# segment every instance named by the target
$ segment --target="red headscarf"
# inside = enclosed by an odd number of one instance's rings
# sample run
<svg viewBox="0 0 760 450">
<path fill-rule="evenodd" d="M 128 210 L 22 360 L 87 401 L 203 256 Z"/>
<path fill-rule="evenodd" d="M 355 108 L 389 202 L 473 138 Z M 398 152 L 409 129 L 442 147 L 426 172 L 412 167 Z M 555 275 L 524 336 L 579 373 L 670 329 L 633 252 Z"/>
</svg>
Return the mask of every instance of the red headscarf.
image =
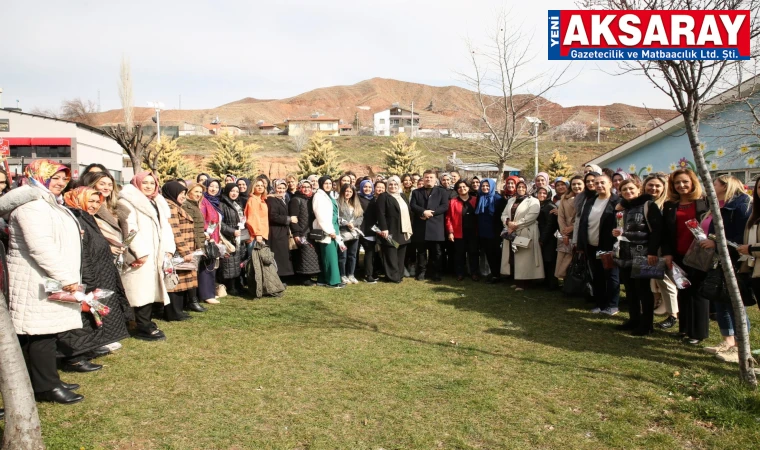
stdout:
<svg viewBox="0 0 760 450">
<path fill-rule="evenodd" d="M 520 181 L 519 177 L 512 175 L 514 176 L 510 176 L 505 180 L 504 191 L 504 195 L 507 196 L 512 196 L 516 195 L 516 189 L 514 189 L 510 192 L 507 188 L 507 185 L 508 181 L 512 180 L 515 184 L 515 188 Z"/>
<path fill-rule="evenodd" d="M 148 176 L 153 177 L 156 183 L 155 191 L 151 194 L 145 196 L 152 200 L 159 194 L 158 181 L 151 171 L 143 171 L 134 175 L 131 181 L 132 185 L 142 192 L 141 185 L 143 180 Z"/>
</svg>

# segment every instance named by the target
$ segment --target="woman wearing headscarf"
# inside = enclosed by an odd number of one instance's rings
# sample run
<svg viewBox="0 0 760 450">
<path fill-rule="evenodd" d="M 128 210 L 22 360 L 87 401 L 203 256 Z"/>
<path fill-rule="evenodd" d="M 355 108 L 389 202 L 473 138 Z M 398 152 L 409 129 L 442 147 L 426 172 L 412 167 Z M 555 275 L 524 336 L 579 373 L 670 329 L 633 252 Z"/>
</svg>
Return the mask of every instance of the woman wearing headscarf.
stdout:
<svg viewBox="0 0 760 450">
<path fill-rule="evenodd" d="M 583 192 L 584 188 L 583 177 L 578 175 L 570 179 L 570 189 L 562 197 L 559 203 L 557 218 L 559 231 L 562 236 L 561 241 L 557 246 L 556 266 L 554 275 L 558 278 L 565 278 L 573 258 L 571 242 L 576 218 L 575 201 L 575 197 Z"/>
<path fill-rule="evenodd" d="M 120 275 L 116 267 L 110 246 L 101 232 L 94 218 L 104 200 L 102 195 L 96 190 L 86 186 L 77 188 L 64 194 L 64 203 L 77 219 L 82 230 L 82 282 L 86 287 L 86 294 L 96 289 L 106 289 L 114 292 L 113 296 L 99 301 L 110 308 L 110 313 L 102 318 L 102 326 L 98 327 L 94 321 L 92 314 L 82 312 L 82 328 L 64 332 L 58 335 L 58 351 L 64 358 L 63 364 L 65 371 L 88 372 L 100 369 L 101 365 L 93 364 L 88 361 L 94 356 L 91 352 L 129 337 L 126 322 L 135 318 L 128 303 Z"/>
<path fill-rule="evenodd" d="M 376 199 L 374 193 L 374 186 L 371 180 L 368 179 L 360 182 L 358 192 L 359 201 L 364 212 L 363 220 L 360 228 L 363 234 L 360 238 L 360 244 L 364 250 L 364 280 L 368 283 L 372 284 L 378 282 L 374 277 L 374 263 L 376 240 L 375 232 L 371 229 L 377 224 L 377 208 Z M 410 175 L 408 180 L 411 181 Z"/>
<path fill-rule="evenodd" d="M 450 200 L 448 209 L 445 215 L 445 226 L 448 240 L 454 244 L 453 260 L 458 281 L 463 281 L 468 268 L 473 281 L 479 281 L 477 226 L 476 209 L 477 199 L 470 195 L 469 188 L 464 180 L 460 180 L 455 183 L 454 190 L 458 193 L 457 197 Z"/>
<path fill-rule="evenodd" d="M 128 235 L 131 230 L 138 231 L 125 253 L 125 261 L 131 267 L 122 274 L 122 279 L 130 305 L 133 307 L 137 326 L 136 338 L 149 341 L 164 340 L 166 335 L 150 320 L 154 302 L 168 306 L 170 302 L 164 283 L 163 261 L 165 256 L 171 258 L 176 249 L 173 233 L 168 221 L 171 213 L 168 204 L 159 193 L 157 180 L 150 171 L 144 171 L 135 175 L 129 184 L 124 186 L 120 192 L 117 208 L 123 235 Z"/>
<path fill-rule="evenodd" d="M 206 181 L 211 178 L 207 173 L 201 173 L 197 175 L 196 179 L 196 183 L 203 185 L 205 188 Z"/>
<path fill-rule="evenodd" d="M 250 191 L 251 181 L 247 178 L 238 178 L 236 182 L 238 189 L 239 194 L 238 195 L 237 202 L 243 210 L 250 196 Z"/>
<path fill-rule="evenodd" d="M 169 223 L 172 229 L 176 248 L 175 255 L 187 262 L 193 261 L 193 254 L 196 249 L 195 245 L 194 224 L 192 217 L 181 207 L 186 201 L 187 189 L 180 182 L 173 181 L 165 184 L 162 188 L 162 194 L 170 209 Z M 179 282 L 176 287 L 167 290 L 170 298 L 170 304 L 164 308 L 164 318 L 168 321 L 181 321 L 191 318 L 188 314 L 184 312 L 185 305 L 190 303 L 194 297 L 194 292 L 198 285 L 197 270 L 183 270 L 177 272 Z"/>
<path fill-rule="evenodd" d="M 537 221 L 540 211 L 540 202 L 535 198 L 527 194 L 527 184 L 521 180 L 516 187 L 516 196 L 510 199 L 501 216 L 503 226 L 507 228 L 507 233 L 529 239 L 528 247 L 514 250 L 510 241 L 503 242 L 501 273 L 505 275 L 513 275 L 516 282 L 516 290 L 523 290 L 526 285 L 525 281 L 544 278 L 543 262 L 538 241 L 540 236 Z"/>
<path fill-rule="evenodd" d="M 278 179 L 274 181 L 275 193 L 267 197 L 266 202 L 268 210 L 269 231 L 268 240 L 268 244 L 274 254 L 275 259 L 277 266 L 277 273 L 280 278 L 286 277 L 294 275 L 289 246 L 290 226 L 291 220 L 285 198 L 287 191 L 287 182 L 283 179 Z"/>
<path fill-rule="evenodd" d="M 225 176 L 224 180 L 225 182 L 225 186 L 228 184 L 236 184 L 237 178 L 236 176 L 230 173 L 227 173 Z"/>
<path fill-rule="evenodd" d="M 506 204 L 503 198 L 496 191 L 496 180 L 489 178 L 484 178 L 481 183 L 475 211 L 477 221 L 478 235 L 478 241 L 480 252 L 485 255 L 490 272 L 486 283 L 495 283 L 499 281 L 499 273 L 501 265 L 501 239 L 500 234 L 502 229 L 501 220 L 501 215 Z"/>
<path fill-rule="evenodd" d="M 584 168 L 584 176 L 589 173 L 592 172 L 598 174 L 596 175 L 601 175 L 603 172 L 601 167 L 595 164 L 587 164 Z"/>
<path fill-rule="evenodd" d="M 290 217 L 290 229 L 293 237 L 298 245 L 298 249 L 293 252 L 293 259 L 294 271 L 301 278 L 300 282 L 305 286 L 312 286 L 313 284 L 311 277 L 320 273 L 319 258 L 313 243 L 308 241 L 308 236 L 311 229 L 311 224 L 314 219 L 313 212 L 311 208 L 312 188 L 311 183 L 307 180 L 301 180 L 298 184 L 298 190 L 292 197 L 288 206 L 288 213 Z"/>
<path fill-rule="evenodd" d="M 207 239 L 205 232 L 204 217 L 200 210 L 199 204 L 202 201 L 205 190 L 205 186 L 197 183 L 191 183 L 188 187 L 185 202 L 181 205 L 183 210 L 188 213 L 193 223 L 193 236 L 196 249 L 205 251 L 205 243 Z M 190 311 L 199 312 L 205 312 L 206 308 L 202 307 L 199 302 L 197 287 L 191 290 L 189 304 L 186 304 L 186 308 Z M 205 263 L 202 257 L 199 266 L 199 271 L 203 267 Z"/>
<path fill-rule="evenodd" d="M 346 285 L 341 282 L 338 261 L 338 252 L 343 245 L 339 233 L 338 217 L 339 215 L 337 202 L 330 194 L 333 188 L 332 179 L 328 176 L 324 176 L 318 179 L 319 189 L 314 195 L 312 201 L 315 218 L 312 225 L 314 230 L 321 230 L 325 238 L 318 240 L 321 271 L 318 277 L 318 285 L 336 288 L 342 288 Z"/>
<path fill-rule="evenodd" d="M 520 177 L 512 175 L 506 178 L 503 190 L 503 199 L 505 203 L 510 199 L 516 195 L 516 186 L 520 181 Z"/>
<path fill-rule="evenodd" d="M 549 199 L 552 199 L 554 196 L 554 190 L 551 188 L 549 175 L 545 172 L 539 172 L 536 176 L 534 180 L 534 185 L 532 191 L 532 196 L 536 197 L 539 188 L 543 187 L 547 189 L 549 193 Z"/>
<path fill-rule="evenodd" d="M 617 170 L 612 177 L 612 182 L 613 192 L 619 194 L 619 185 L 620 185 L 622 181 L 629 179 L 629 175 L 626 173 L 622 171 L 622 169 Z"/>
<path fill-rule="evenodd" d="M 29 184 L 12 190 L 0 198 L 0 215 L 8 218 L 10 234 L 7 264 L 9 273 L 26 275 L 9 277 L 10 296 L 7 300 L 12 323 L 26 357 L 31 383 L 37 400 L 69 404 L 81 401 L 83 397 L 70 391 L 78 386 L 65 384 L 60 380 L 56 365 L 56 340 L 59 333 L 82 327 L 81 306 L 77 303 L 66 303 L 47 300 L 48 294 L 40 288 L 44 278 L 51 278 L 61 283 L 66 292 L 75 292 L 80 283 L 81 251 L 80 227 L 75 217 L 62 204 L 61 193 L 70 180 L 70 169 L 56 162 L 41 159 L 32 161 L 24 170 Z"/>
<path fill-rule="evenodd" d="M 600 176 L 601 172 L 586 172 L 583 176 L 584 190 L 575 196 L 574 203 L 576 214 L 576 219 L 574 223 L 573 238 L 573 245 L 577 244 L 576 243 L 579 230 L 578 229 L 580 221 L 580 215 L 587 199 L 594 197 L 596 197 L 595 179 Z"/>
<path fill-rule="evenodd" d="M 384 263 L 387 280 L 398 284 L 402 281 L 406 248 L 411 239 L 413 232 L 409 205 L 401 192 L 401 182 L 397 176 L 391 176 L 387 182 L 388 190 L 377 198 L 377 214 L 378 228 L 382 231 L 378 234 L 384 256 Z M 389 236 L 398 244 L 398 248 L 390 244 L 387 240 Z"/>
<path fill-rule="evenodd" d="M 203 199 L 200 201 L 199 208 L 204 220 L 204 225 L 205 233 L 214 244 L 220 243 L 221 201 L 221 184 L 219 180 L 215 179 L 208 179 L 205 184 L 206 190 L 203 195 Z M 216 293 L 216 281 L 217 261 L 204 258 L 201 263 L 198 274 L 198 295 L 200 300 L 210 304 L 219 304 Z M 211 226 L 213 231 L 208 231 Z"/>
<path fill-rule="evenodd" d="M 538 219 L 539 239 L 544 267 L 544 277 L 547 289 L 552 290 L 557 288 L 558 284 L 557 279 L 554 275 L 557 252 L 557 241 L 555 234 L 558 229 L 558 224 L 556 210 L 557 208 L 550 196 L 549 189 L 545 187 L 540 187 L 537 192 L 537 198 L 540 203 L 540 211 Z"/>
<path fill-rule="evenodd" d="M 238 296 L 244 292 L 240 280 L 241 269 L 240 265 L 245 254 L 246 242 L 240 239 L 245 225 L 245 218 L 243 209 L 238 202 L 239 194 L 239 188 L 237 184 L 229 183 L 223 188 L 220 205 L 222 220 L 220 224 L 221 228 L 221 234 L 231 243 L 235 246 L 235 250 L 220 259 L 220 266 L 217 272 L 219 279 L 225 286 L 228 295 Z"/>
</svg>

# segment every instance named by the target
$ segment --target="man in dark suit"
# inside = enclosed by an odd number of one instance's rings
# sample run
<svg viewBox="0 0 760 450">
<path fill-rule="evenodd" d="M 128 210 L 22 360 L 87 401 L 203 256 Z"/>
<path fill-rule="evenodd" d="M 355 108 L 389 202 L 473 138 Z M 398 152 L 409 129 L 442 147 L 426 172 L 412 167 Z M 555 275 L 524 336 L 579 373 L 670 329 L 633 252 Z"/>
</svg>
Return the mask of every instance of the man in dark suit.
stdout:
<svg viewBox="0 0 760 450">
<path fill-rule="evenodd" d="M 441 252 L 442 245 L 445 240 L 444 216 L 449 206 L 449 194 L 447 190 L 437 185 L 437 177 L 435 172 L 429 169 L 423 173 L 423 188 L 412 191 L 410 207 L 413 218 L 413 230 L 412 241 L 417 245 L 417 255 L 416 280 L 424 280 L 427 272 L 432 281 L 441 281 Z"/>
</svg>

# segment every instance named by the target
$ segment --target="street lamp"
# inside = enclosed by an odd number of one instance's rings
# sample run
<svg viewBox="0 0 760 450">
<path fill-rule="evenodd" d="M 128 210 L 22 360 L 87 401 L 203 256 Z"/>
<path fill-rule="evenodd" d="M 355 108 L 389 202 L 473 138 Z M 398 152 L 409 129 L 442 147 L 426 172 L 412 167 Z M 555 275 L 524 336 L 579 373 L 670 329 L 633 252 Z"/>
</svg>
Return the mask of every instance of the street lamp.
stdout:
<svg viewBox="0 0 760 450">
<path fill-rule="evenodd" d="M 157 135 L 157 143 L 160 144 L 160 111 L 165 108 L 165 105 L 161 102 L 147 102 L 148 107 L 154 108 L 156 113 Z"/>
<path fill-rule="evenodd" d="M 525 119 L 533 124 L 534 130 L 535 143 L 534 158 L 535 158 L 534 165 L 534 177 L 538 174 L 539 169 L 538 156 L 538 136 L 539 126 L 542 122 L 540 118 L 526 116 Z"/>
</svg>

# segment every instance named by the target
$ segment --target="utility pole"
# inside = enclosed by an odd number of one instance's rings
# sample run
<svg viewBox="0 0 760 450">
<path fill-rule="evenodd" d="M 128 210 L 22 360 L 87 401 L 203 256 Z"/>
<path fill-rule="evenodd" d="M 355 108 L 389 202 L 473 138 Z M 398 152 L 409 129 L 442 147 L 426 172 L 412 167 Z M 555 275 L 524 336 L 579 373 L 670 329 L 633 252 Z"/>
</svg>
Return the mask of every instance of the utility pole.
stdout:
<svg viewBox="0 0 760 450">
<path fill-rule="evenodd" d="M 182 109 L 181 106 L 181 94 L 179 94 L 179 105 L 178 109 L 180 110 Z"/>
<path fill-rule="evenodd" d="M 411 104 L 411 132 L 410 134 L 411 138 L 414 138 L 414 103 L 412 99 Z"/>
<path fill-rule="evenodd" d="M 597 124 L 598 122 L 597 131 L 597 144 L 601 143 L 600 142 L 600 130 L 601 126 L 600 113 L 600 108 L 598 111 L 598 119 Z"/>
</svg>

